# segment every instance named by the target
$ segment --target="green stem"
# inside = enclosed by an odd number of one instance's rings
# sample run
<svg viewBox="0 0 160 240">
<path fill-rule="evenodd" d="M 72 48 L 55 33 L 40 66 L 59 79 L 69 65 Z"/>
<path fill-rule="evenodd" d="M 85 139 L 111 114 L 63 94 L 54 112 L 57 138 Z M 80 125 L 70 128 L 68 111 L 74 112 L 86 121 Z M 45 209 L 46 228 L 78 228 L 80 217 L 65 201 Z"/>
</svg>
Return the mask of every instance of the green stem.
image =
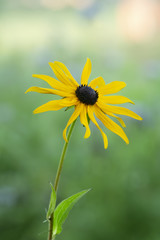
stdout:
<svg viewBox="0 0 160 240">
<path fill-rule="evenodd" d="M 54 185 L 54 189 L 56 193 L 58 189 L 58 185 L 60 178 L 61 173 L 64 160 L 64 159 L 66 152 L 69 142 L 71 135 L 72 132 L 76 121 L 76 119 L 71 125 L 67 136 L 68 142 L 65 142 L 62 152 L 57 171 L 55 180 Z M 53 240 L 52 236 L 53 232 L 53 227 L 54 217 L 54 213 L 52 213 L 49 219 L 49 231 L 48 240 Z"/>
</svg>

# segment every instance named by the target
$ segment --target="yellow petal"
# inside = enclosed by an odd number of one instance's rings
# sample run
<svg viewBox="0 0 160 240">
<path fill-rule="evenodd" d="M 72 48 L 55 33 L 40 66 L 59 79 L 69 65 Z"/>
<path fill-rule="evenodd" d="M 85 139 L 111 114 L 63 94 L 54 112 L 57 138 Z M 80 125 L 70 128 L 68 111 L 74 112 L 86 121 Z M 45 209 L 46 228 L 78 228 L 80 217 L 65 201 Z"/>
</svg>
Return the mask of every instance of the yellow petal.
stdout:
<svg viewBox="0 0 160 240">
<path fill-rule="evenodd" d="M 96 89 L 98 87 L 100 87 L 105 86 L 105 82 L 103 78 L 102 77 L 98 77 L 98 78 L 92 80 L 89 85 L 91 88 Z"/>
<path fill-rule="evenodd" d="M 81 85 L 87 85 L 88 84 L 88 80 L 91 73 L 91 62 L 89 58 L 87 58 L 87 61 L 83 69 L 81 79 Z"/>
<path fill-rule="evenodd" d="M 76 89 L 76 87 L 69 79 L 65 74 L 61 68 L 59 67 L 60 66 L 55 63 L 57 62 L 52 63 L 50 62 L 49 64 L 57 78 L 64 84 L 67 86 L 68 86 L 74 89 L 75 91 Z"/>
<path fill-rule="evenodd" d="M 128 144 L 129 144 L 129 141 L 127 137 L 122 128 L 108 117 L 95 105 L 95 115 L 98 116 L 96 117 L 100 119 L 105 126 L 107 128 L 111 131 L 118 135 Z"/>
<path fill-rule="evenodd" d="M 46 82 L 53 88 L 58 90 L 67 91 L 70 89 L 68 87 L 57 80 L 49 76 L 45 75 L 43 75 L 33 74 L 32 77 L 38 78 L 45 81 Z"/>
<path fill-rule="evenodd" d="M 78 104 L 75 108 L 75 110 L 71 116 L 63 132 L 63 137 L 66 142 L 68 142 L 66 135 L 67 128 L 68 128 L 70 124 L 76 120 L 80 114 L 80 113 L 82 110 L 82 104 Z"/>
<path fill-rule="evenodd" d="M 115 117 L 120 123 L 122 127 L 126 127 L 125 123 L 124 122 L 121 118 L 110 112 L 107 112 L 107 116 L 108 115 L 112 117 Z"/>
<path fill-rule="evenodd" d="M 113 82 L 112 82 L 106 85 L 99 88 L 98 89 L 99 92 L 104 95 L 117 93 L 118 92 L 127 85 L 123 82 L 121 81 L 115 81 Z"/>
<path fill-rule="evenodd" d="M 80 114 L 80 120 L 83 126 L 84 125 L 86 128 L 86 130 L 84 138 L 88 138 L 90 135 L 90 130 L 87 117 L 87 111 L 86 108 L 88 107 L 83 104 L 82 108 L 83 106 L 83 108 Z"/>
<path fill-rule="evenodd" d="M 45 104 L 44 104 L 39 107 L 35 109 L 33 113 L 35 114 L 44 112 L 49 111 L 55 111 L 63 108 L 66 107 L 72 106 L 77 104 L 77 102 L 78 102 L 76 98 L 75 99 L 71 98 L 65 98 L 63 99 L 50 101 Z"/>
<path fill-rule="evenodd" d="M 65 74 L 74 85 L 78 87 L 79 85 L 73 77 L 67 68 L 63 63 L 56 61 L 55 60 L 55 65 L 56 63 L 58 67 L 62 69 Z"/>
<path fill-rule="evenodd" d="M 93 112 L 94 114 L 94 106 L 89 105 L 87 111 L 90 119 L 96 126 L 100 131 L 102 135 L 104 143 L 104 148 L 106 149 L 108 146 L 108 140 L 106 135 L 99 126 L 95 118 Z"/>
<path fill-rule="evenodd" d="M 133 101 L 132 102 L 129 98 L 122 96 L 103 96 L 102 99 L 103 102 L 107 104 L 117 104 L 130 103 L 134 104 Z"/>
<path fill-rule="evenodd" d="M 125 123 L 124 123 L 123 119 L 115 115 L 114 116 L 120 123 L 122 127 L 126 127 Z"/>
<path fill-rule="evenodd" d="M 53 94 L 58 95 L 64 97 L 73 97 L 76 95 L 74 94 L 70 94 L 72 93 L 60 91 L 46 88 L 35 87 L 31 87 L 24 93 L 31 92 L 36 92 L 46 94 Z"/>
<path fill-rule="evenodd" d="M 107 112 L 109 112 L 122 115 L 128 116 L 135 119 L 140 120 L 144 120 L 141 117 L 132 111 L 128 109 L 123 107 L 111 106 L 105 104 L 99 101 L 98 103 L 97 101 L 97 105 L 101 108 L 101 110 L 107 114 L 109 113 Z"/>
</svg>

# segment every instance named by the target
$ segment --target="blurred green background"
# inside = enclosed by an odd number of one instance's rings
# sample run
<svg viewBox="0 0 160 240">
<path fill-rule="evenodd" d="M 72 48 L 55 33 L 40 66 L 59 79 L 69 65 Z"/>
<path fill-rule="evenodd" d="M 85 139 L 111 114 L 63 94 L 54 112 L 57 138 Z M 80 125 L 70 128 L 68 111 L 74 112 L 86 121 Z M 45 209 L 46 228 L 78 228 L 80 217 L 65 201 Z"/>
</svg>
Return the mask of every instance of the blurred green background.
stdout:
<svg viewBox="0 0 160 240">
<path fill-rule="evenodd" d="M 109 148 L 104 151 L 102 138 L 98 129 L 91 123 L 91 129 L 92 133 L 89 139 L 83 139 L 84 130 L 78 119 L 70 144 L 64 166 L 59 188 L 58 201 L 86 188 L 93 188 L 74 208 L 64 226 L 63 233 L 56 239 L 75 240 L 87 240 L 91 239 L 106 240 L 160 240 L 160 140 L 160 113 L 159 108 L 160 74 L 160 7 L 159 1 L 149 0 L 106 1 L 86 0 L 20 0 L 0 0 L 0 7 L 0 119 L 0 239 L 19 240 L 36 240 L 47 239 L 48 225 L 44 222 L 50 194 L 50 182 L 53 182 L 63 144 L 62 132 L 68 120 L 72 110 L 65 112 L 63 110 L 36 115 L 31 114 L 33 110 L 40 105 L 57 97 L 34 93 L 24 94 L 27 88 L 34 86 L 47 86 L 43 81 L 32 78 L 32 74 L 43 74 L 54 76 L 47 62 L 62 61 L 69 69 L 77 81 L 80 81 L 81 72 L 88 56 L 92 62 L 92 72 L 90 80 L 101 75 L 107 83 L 115 80 L 127 82 L 127 87 L 120 93 L 136 102 L 135 106 L 125 105 L 145 119 L 141 122 L 124 117 L 127 127 L 125 131 L 130 140 L 130 144 L 126 145 L 119 137 L 102 127 L 109 137 Z"/>
</svg>

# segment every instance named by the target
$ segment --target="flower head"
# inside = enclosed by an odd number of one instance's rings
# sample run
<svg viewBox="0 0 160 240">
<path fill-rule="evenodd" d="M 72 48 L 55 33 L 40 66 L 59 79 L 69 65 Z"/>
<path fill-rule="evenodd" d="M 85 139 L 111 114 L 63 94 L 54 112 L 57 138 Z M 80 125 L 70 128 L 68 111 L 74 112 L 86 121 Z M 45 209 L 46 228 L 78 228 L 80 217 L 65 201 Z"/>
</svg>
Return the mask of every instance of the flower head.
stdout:
<svg viewBox="0 0 160 240">
<path fill-rule="evenodd" d="M 114 96 L 110 95 L 118 92 L 127 85 L 121 81 L 116 81 L 106 84 L 103 78 L 101 77 L 94 79 L 88 84 L 88 80 L 91 72 L 91 62 L 89 58 L 87 61 L 82 72 L 81 81 L 81 85 L 78 84 L 64 64 L 60 62 L 48 63 L 52 69 L 58 80 L 46 75 L 40 75 L 34 74 L 33 77 L 39 78 L 47 82 L 52 88 L 31 87 L 25 92 L 36 92 L 48 94 L 53 94 L 58 95 L 62 97 L 61 99 L 57 100 L 50 101 L 34 110 L 34 114 L 49 111 L 53 111 L 61 109 L 67 107 L 75 106 L 74 111 L 69 120 L 63 132 L 63 136 L 66 142 L 67 140 L 66 134 L 68 126 L 80 116 L 80 120 L 81 124 L 85 126 L 86 130 L 84 138 L 88 138 L 90 135 L 90 130 L 88 120 L 88 118 L 93 122 L 100 131 L 102 135 L 104 143 L 104 148 L 107 148 L 108 144 L 108 140 L 106 134 L 102 130 L 97 122 L 95 116 L 104 124 L 106 128 L 118 135 L 119 135 L 128 145 L 129 141 L 123 129 L 119 125 L 108 117 L 113 117 L 118 120 L 122 127 L 126 127 L 124 121 L 116 115 L 125 115 L 133 118 L 139 120 L 143 120 L 140 116 L 130 110 L 129 109 L 117 106 L 113 106 L 113 104 L 134 103 L 129 99 L 122 96 Z"/>
</svg>

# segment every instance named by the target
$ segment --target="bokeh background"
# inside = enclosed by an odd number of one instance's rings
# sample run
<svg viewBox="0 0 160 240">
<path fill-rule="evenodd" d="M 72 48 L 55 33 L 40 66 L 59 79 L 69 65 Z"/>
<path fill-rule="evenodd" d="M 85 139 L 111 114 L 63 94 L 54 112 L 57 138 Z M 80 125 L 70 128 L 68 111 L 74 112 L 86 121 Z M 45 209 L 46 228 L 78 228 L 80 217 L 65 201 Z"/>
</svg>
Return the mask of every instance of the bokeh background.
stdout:
<svg viewBox="0 0 160 240">
<path fill-rule="evenodd" d="M 18 240 L 36 240 L 47 239 L 48 225 L 44 222 L 50 194 L 50 182 L 53 182 L 63 144 L 62 132 L 72 111 L 49 112 L 33 116 L 32 111 L 40 105 L 57 97 L 35 93 L 23 94 L 31 86 L 47 86 L 42 80 L 32 78 L 32 74 L 43 74 L 54 76 L 47 62 L 62 61 L 70 70 L 76 80 L 80 82 L 80 76 L 87 57 L 92 60 L 92 72 L 90 80 L 98 76 L 104 77 L 106 83 L 116 80 L 127 82 L 127 87 L 120 93 L 136 102 L 136 106 L 125 105 L 145 119 L 141 122 L 124 117 L 127 126 L 126 131 L 131 143 L 127 145 L 117 136 L 104 129 L 109 139 L 109 148 L 104 151 L 102 138 L 99 131 L 91 124 L 92 135 L 88 140 L 83 138 L 85 129 L 77 121 L 65 161 L 62 176 L 59 187 L 58 201 L 86 188 L 93 188 L 74 208 L 64 226 L 63 233 L 56 239 L 77 240 L 87 240 L 91 239 L 106 240 L 160 240 L 160 118 L 159 103 L 160 81 L 160 2 L 155 0 L 39 0 L 0 0 L 0 132 L 0 239 Z"/>
</svg>

